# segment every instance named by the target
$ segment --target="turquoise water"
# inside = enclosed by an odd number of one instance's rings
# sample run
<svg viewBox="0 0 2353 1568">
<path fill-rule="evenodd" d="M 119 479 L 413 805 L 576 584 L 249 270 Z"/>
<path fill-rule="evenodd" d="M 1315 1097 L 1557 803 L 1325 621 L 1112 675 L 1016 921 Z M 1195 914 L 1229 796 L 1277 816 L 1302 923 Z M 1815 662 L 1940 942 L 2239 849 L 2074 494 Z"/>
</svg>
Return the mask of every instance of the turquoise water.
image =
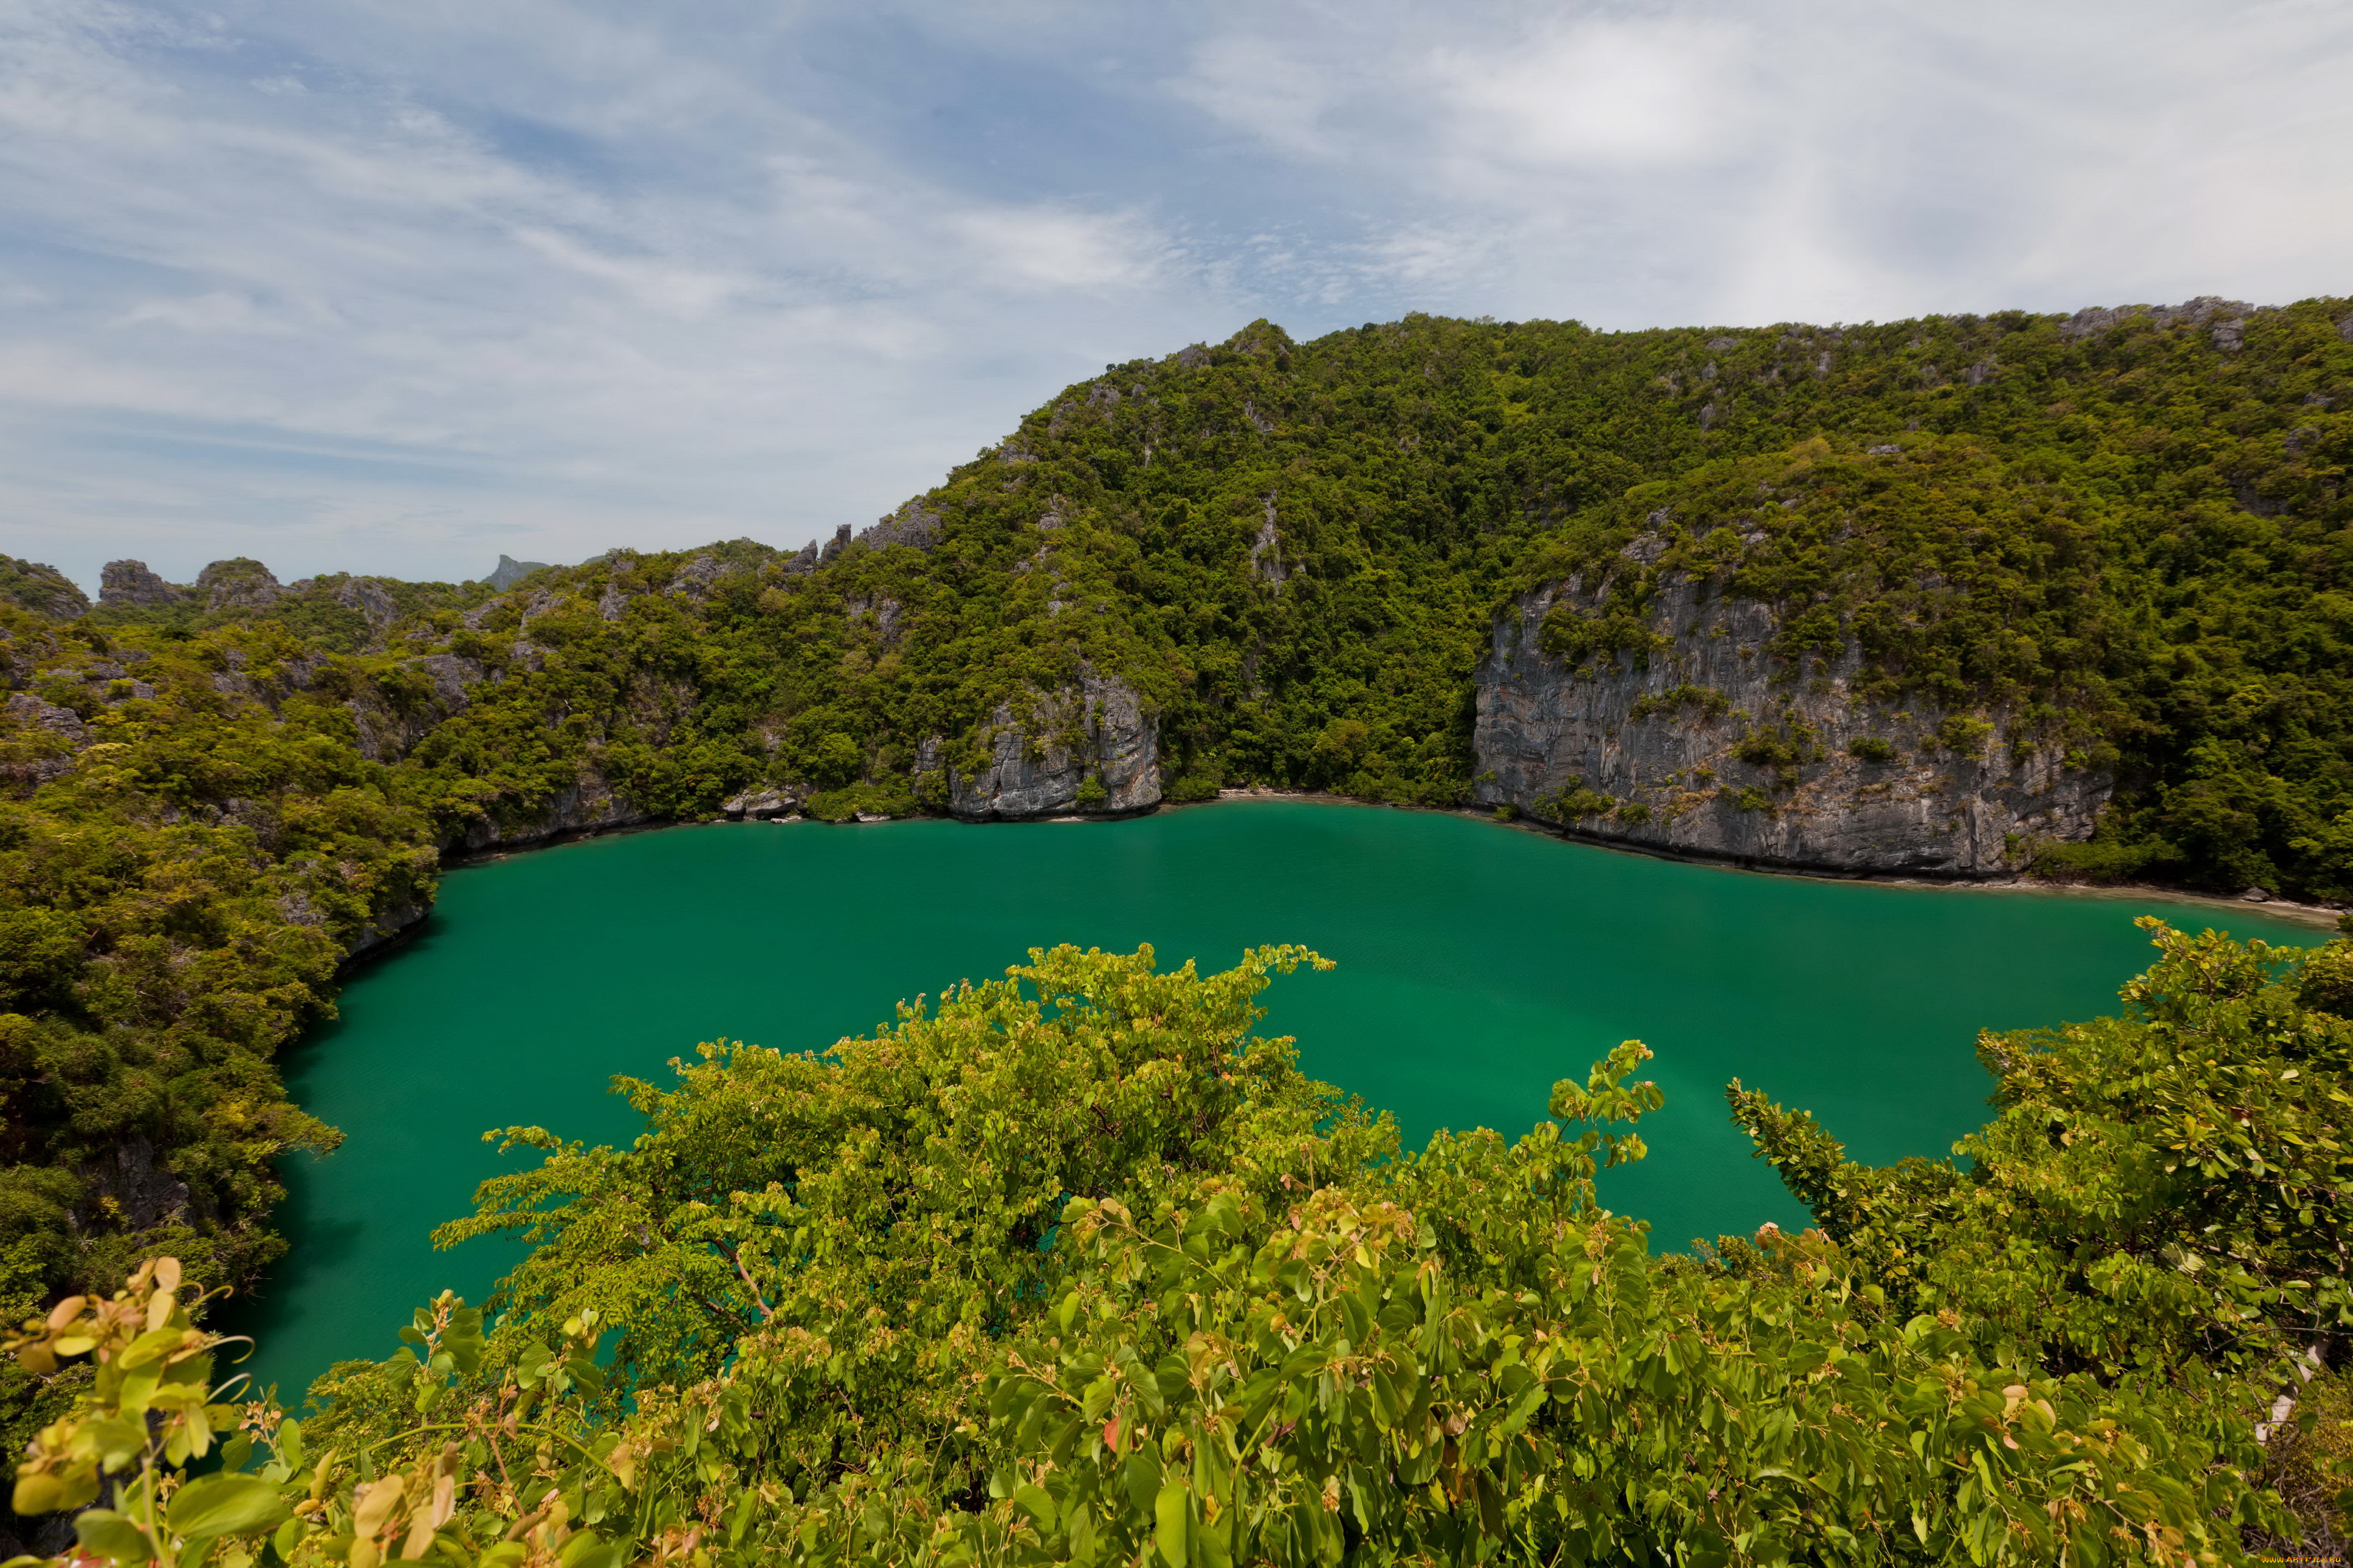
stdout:
<svg viewBox="0 0 2353 1568">
<path fill-rule="evenodd" d="M 1549 1088 L 1629 1037 L 1649 1042 L 1668 1106 L 1645 1130 L 1651 1160 L 1606 1179 L 1611 1206 L 1652 1221 L 1657 1247 L 1805 1217 L 1726 1118 L 1722 1088 L 1733 1076 L 1816 1115 L 1865 1161 L 1937 1152 L 1982 1120 L 1989 1082 L 1973 1056 L 1977 1030 L 2059 1022 L 2111 1010 L 2116 987 L 2150 957 L 2135 914 L 2304 943 L 2318 934 L 2257 913 L 2147 900 L 1909 888 L 1770 877 L 1609 853 L 1466 817 L 1280 800 L 1229 803 L 1109 824 L 711 825 L 590 840 L 452 871 L 421 934 L 344 989 L 341 1021 L 302 1043 L 285 1064 L 295 1097 L 348 1135 L 336 1155 L 292 1162 L 283 1224 L 295 1250 L 235 1326 L 258 1336 L 257 1379 L 293 1394 L 335 1359 L 388 1355 L 411 1308 L 446 1285 L 478 1301 L 515 1253 L 491 1240 L 437 1254 L 427 1233 L 469 1208 L 475 1183 L 518 1162 L 480 1141 L 484 1129 L 524 1121 L 595 1142 L 627 1139 L 636 1129 L 606 1086 L 614 1073 L 662 1077 L 667 1060 L 721 1037 L 799 1050 L 872 1029 L 900 998 L 997 974 L 1034 945 L 1155 946 L 1164 963 L 1225 967 L 1250 944 L 1301 942 L 1339 963 L 1336 972 L 1277 980 L 1264 1031 L 1297 1035 L 1306 1068 L 1395 1113 L 1412 1144 L 1441 1126 L 1524 1131 L 1544 1113 Z"/>
</svg>

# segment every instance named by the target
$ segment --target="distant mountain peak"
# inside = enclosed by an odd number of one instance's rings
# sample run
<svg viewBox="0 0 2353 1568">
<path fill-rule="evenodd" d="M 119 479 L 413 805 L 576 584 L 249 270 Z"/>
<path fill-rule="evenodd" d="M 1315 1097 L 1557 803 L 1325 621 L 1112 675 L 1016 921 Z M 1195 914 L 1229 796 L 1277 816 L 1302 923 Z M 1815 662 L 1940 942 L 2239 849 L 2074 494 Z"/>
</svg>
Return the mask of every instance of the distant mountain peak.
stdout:
<svg viewBox="0 0 2353 1568">
<path fill-rule="evenodd" d="M 549 563 L 518 561 L 501 552 L 496 567 L 486 580 L 493 589 L 503 591 L 533 572 L 545 569 Z"/>
</svg>

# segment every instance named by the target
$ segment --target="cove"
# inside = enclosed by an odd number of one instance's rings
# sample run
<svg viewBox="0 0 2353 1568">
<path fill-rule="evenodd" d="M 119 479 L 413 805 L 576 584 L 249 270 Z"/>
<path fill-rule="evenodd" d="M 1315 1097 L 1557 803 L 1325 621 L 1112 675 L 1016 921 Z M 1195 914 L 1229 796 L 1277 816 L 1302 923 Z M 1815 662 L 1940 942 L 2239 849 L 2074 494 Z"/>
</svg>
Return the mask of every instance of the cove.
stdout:
<svg viewBox="0 0 2353 1568">
<path fill-rule="evenodd" d="M 1410 1146 L 1441 1127 L 1492 1126 L 1515 1136 L 1544 1115 L 1549 1087 L 1630 1037 L 1647 1041 L 1668 1105 L 1643 1130 L 1651 1158 L 1605 1179 L 1610 1206 L 1652 1222 L 1654 1248 L 1806 1218 L 1726 1117 L 1722 1087 L 1732 1077 L 1815 1114 L 1862 1160 L 1938 1153 L 1984 1119 L 1988 1080 L 1973 1055 L 1978 1030 L 2056 1023 L 2113 1010 L 2116 988 L 2153 956 L 2135 915 L 2308 945 L 2321 934 L 2254 911 L 2169 901 L 1807 880 L 1633 857 L 1450 815 L 1293 801 L 1245 801 L 1093 824 L 709 825 L 594 839 L 452 870 L 419 936 L 345 987 L 339 1021 L 309 1037 L 285 1063 L 295 1099 L 347 1134 L 338 1153 L 288 1164 L 290 1257 L 230 1325 L 259 1342 L 248 1371 L 290 1401 L 334 1360 L 386 1356 L 410 1310 L 446 1285 L 477 1302 L 518 1252 L 493 1241 L 436 1254 L 431 1227 L 469 1209 L 475 1183 L 522 1161 L 480 1141 L 484 1129 L 527 1122 L 592 1142 L 628 1140 L 637 1123 L 607 1086 L 617 1072 L 666 1081 L 668 1059 L 722 1037 L 800 1051 L 873 1029 L 899 999 L 999 974 L 1033 945 L 1155 946 L 1163 966 L 1228 967 L 1246 946 L 1291 941 L 1315 948 L 1341 967 L 1276 980 L 1262 1032 L 1296 1035 L 1306 1070 L 1395 1113 Z"/>
</svg>

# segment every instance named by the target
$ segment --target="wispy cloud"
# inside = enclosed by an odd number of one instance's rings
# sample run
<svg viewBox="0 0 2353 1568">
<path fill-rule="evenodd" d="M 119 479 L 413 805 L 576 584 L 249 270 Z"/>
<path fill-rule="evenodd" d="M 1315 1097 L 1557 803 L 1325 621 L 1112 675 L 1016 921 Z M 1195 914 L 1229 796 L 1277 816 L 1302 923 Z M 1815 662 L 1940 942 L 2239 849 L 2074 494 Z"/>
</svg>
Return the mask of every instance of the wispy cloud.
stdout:
<svg viewBox="0 0 2353 1568">
<path fill-rule="evenodd" d="M 595 0 L 251 0 L 220 12 L 129 0 L 0 0 L 0 550 L 56 561 L 88 581 L 109 555 L 135 553 L 176 574 L 236 551 L 297 571 L 470 574 L 499 550 L 552 560 L 745 532 L 787 545 L 878 513 L 997 436 L 1065 380 L 1271 314 L 1303 333 L 1417 309 L 1634 325 L 2073 305 L 2217 291 L 2265 300 L 2353 289 L 2353 110 L 2338 85 L 2353 65 L 2353 13 L 2321 0 L 2133 5 L 1628 3 L 1447 6 L 1405 0 L 1288 0 L 1182 10 L 1013 0 L 962 5 L 728 0 L 681 10 Z"/>
</svg>

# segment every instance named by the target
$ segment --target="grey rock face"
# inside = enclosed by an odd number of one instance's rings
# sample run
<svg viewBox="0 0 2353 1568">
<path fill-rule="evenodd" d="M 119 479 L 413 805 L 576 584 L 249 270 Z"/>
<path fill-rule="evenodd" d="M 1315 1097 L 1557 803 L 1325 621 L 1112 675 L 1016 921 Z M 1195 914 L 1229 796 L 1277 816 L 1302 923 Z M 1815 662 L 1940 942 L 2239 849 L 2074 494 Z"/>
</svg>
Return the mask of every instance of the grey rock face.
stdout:
<svg viewBox="0 0 2353 1568">
<path fill-rule="evenodd" d="M 2063 337 L 2079 338 L 2108 329 L 2134 316 L 2147 316 L 2152 324 L 2161 329 L 2179 324 L 2200 325 L 2215 317 L 2236 318 L 2223 324 L 2232 337 L 2226 343 L 2219 328 L 2215 340 L 2217 348 L 2235 348 L 2246 317 L 2258 310 L 2251 303 L 2202 295 L 2175 306 L 2136 304 L 2108 308 L 2088 307 L 2075 312 L 2061 328 Z"/>
<path fill-rule="evenodd" d="M 722 812 L 732 820 L 765 820 L 796 813 L 803 803 L 798 790 L 760 788 L 742 792 L 722 803 Z"/>
<path fill-rule="evenodd" d="M 1264 498 L 1263 521 L 1253 541 L 1249 552 L 1250 567 L 1253 575 L 1280 590 L 1287 575 L 1282 561 L 1275 497 L 1271 493 Z"/>
<path fill-rule="evenodd" d="M 670 595 L 701 600 L 708 597 L 712 585 L 727 569 L 718 558 L 706 552 L 695 555 L 681 565 L 668 590 Z"/>
<path fill-rule="evenodd" d="M 1990 728 L 1956 752 L 1929 739 L 1949 715 L 1916 701 L 1895 709 L 1851 698 L 1860 662 L 1852 647 L 1826 676 L 1790 679 L 1762 649 L 1778 628 L 1771 607 L 1758 602 L 1704 595 L 1694 579 L 1669 577 L 1651 605 L 1649 625 L 1671 641 L 1641 668 L 1630 654 L 1599 659 L 1584 679 L 1539 647 L 1538 629 L 1556 602 L 1589 611 L 1602 601 L 1574 580 L 1530 593 L 1497 622 L 1477 676 L 1476 796 L 1603 840 L 1746 862 L 1824 871 L 1986 877 L 2006 870 L 2008 835 L 2079 840 L 2089 836 L 2114 782 L 2105 772 L 2069 769 L 2040 744 L 2014 762 L 2008 715 L 1981 714 Z M 1782 739 L 1803 737 L 1804 761 L 1751 763 L 1738 754 L 1757 725 Z M 1612 797 L 1616 808 L 1575 816 L 1579 791 Z M 1891 759 L 1873 763 L 1849 753 L 1852 742 L 1886 743 Z"/>
<path fill-rule="evenodd" d="M 533 572 L 545 569 L 548 563 L 533 562 L 520 562 L 502 552 L 500 556 L 497 565 L 486 580 L 492 589 L 503 592 Z"/>
<path fill-rule="evenodd" d="M 0 553 L 0 603 L 13 603 L 19 607 L 46 617 L 63 620 L 75 618 L 90 609 L 90 602 L 80 588 L 52 565 L 23 560 Z"/>
<path fill-rule="evenodd" d="M 359 613 L 367 622 L 372 634 L 381 634 L 399 615 L 397 604 L 378 582 L 365 578 L 349 578 L 334 590 L 333 596 L 338 603 Z"/>
<path fill-rule="evenodd" d="M 100 607 L 157 608 L 191 602 L 195 596 L 191 589 L 167 583 L 140 561 L 126 559 L 107 563 L 101 571 Z"/>
<path fill-rule="evenodd" d="M 29 692 L 19 691 L 10 695 L 3 710 L 8 718 L 26 727 L 42 729 L 63 737 L 78 747 L 88 743 L 88 730 L 82 720 L 71 710 L 51 704 Z"/>
<path fill-rule="evenodd" d="M 49 703 L 27 691 L 16 691 L 0 707 L 0 736 L 30 732 L 43 737 L 32 745 L 19 748 L 18 759 L 0 764 L 0 779 L 38 786 L 72 771 L 77 754 L 90 743 L 88 728 L 74 710 Z"/>
<path fill-rule="evenodd" d="M 1033 818 L 1078 811 L 1080 787 L 1092 774 L 1103 785 L 1105 798 L 1087 810 L 1110 816 L 1152 809 L 1161 800 L 1155 720 L 1143 712 L 1134 691 L 1121 681 L 1083 672 L 1078 687 L 1035 699 L 1028 725 L 1007 704 L 995 710 L 984 740 L 990 756 L 986 767 L 968 776 L 951 767 L 948 772 L 950 810 L 957 816 L 972 820 Z"/>
<path fill-rule="evenodd" d="M 929 507 L 924 498 L 917 497 L 902 504 L 896 511 L 855 535 L 858 541 L 877 548 L 891 544 L 903 544 L 927 552 L 936 544 L 944 525 L 943 518 Z"/>
<path fill-rule="evenodd" d="M 209 563 L 199 574 L 195 591 L 210 610 L 267 607 L 280 596 L 281 585 L 264 563 L 247 558 L 234 558 Z"/>
<path fill-rule="evenodd" d="M 396 710 L 353 699 L 344 705 L 354 715 L 358 750 L 372 762 L 393 762 L 403 758 L 437 726 L 470 707 L 469 687 L 486 679 L 488 672 L 480 662 L 459 655 L 435 654 L 402 661 L 401 668 L 420 675 L 429 686 L 429 695 Z"/>
<path fill-rule="evenodd" d="M 895 647 L 900 639 L 902 607 L 898 601 L 886 595 L 870 597 L 860 595 L 844 600 L 844 616 L 852 626 L 871 619 L 880 643 L 886 649 Z"/>
<path fill-rule="evenodd" d="M 353 934 L 347 944 L 343 963 L 345 967 L 398 940 L 424 921 L 430 911 L 430 900 L 420 896 L 404 894 L 391 899 L 373 911 L 368 921 Z"/>
<path fill-rule="evenodd" d="M 620 794 L 595 769 L 584 769 L 575 784 L 557 793 L 543 810 L 526 817 L 502 822 L 480 820 L 469 826 L 456 847 L 471 854 L 538 843 L 562 837 L 607 831 L 653 821 L 656 814 L 640 809 Z"/>
<path fill-rule="evenodd" d="M 189 1217 L 191 1188 L 157 1163 L 153 1143 L 144 1138 L 132 1138 L 77 1167 L 90 1197 L 88 1215 L 77 1215 L 78 1224 L 88 1225 L 96 1219 L 100 1205 L 110 1199 L 129 1227 L 143 1229 Z"/>
</svg>

